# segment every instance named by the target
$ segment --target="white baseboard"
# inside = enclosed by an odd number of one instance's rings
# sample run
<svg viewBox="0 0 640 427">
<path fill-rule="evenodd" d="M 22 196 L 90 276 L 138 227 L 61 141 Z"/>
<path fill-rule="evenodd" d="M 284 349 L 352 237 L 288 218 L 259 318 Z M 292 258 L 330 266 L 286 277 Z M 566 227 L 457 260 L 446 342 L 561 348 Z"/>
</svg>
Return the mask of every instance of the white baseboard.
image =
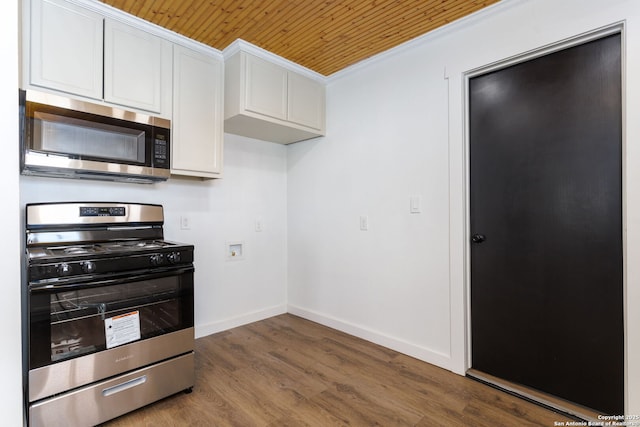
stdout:
<svg viewBox="0 0 640 427">
<path fill-rule="evenodd" d="M 195 337 L 199 338 L 278 315 L 289 313 L 340 331 L 366 340 L 399 352 L 423 361 L 455 372 L 452 361 L 449 355 L 410 343 L 352 323 L 308 309 L 293 305 L 283 304 L 248 313 L 203 325 L 195 325 Z"/>
<path fill-rule="evenodd" d="M 199 338 L 247 324 L 265 319 L 282 314 L 287 313 L 287 306 L 283 304 L 281 305 L 275 306 L 256 311 L 243 314 L 238 316 L 202 325 L 195 325 L 195 338 Z"/>
<path fill-rule="evenodd" d="M 399 352 L 423 361 L 454 372 L 452 359 L 449 355 L 420 346 L 392 337 L 370 329 L 354 324 L 317 312 L 293 305 L 289 304 L 287 307 L 287 311 L 292 314 L 363 339 Z"/>
</svg>

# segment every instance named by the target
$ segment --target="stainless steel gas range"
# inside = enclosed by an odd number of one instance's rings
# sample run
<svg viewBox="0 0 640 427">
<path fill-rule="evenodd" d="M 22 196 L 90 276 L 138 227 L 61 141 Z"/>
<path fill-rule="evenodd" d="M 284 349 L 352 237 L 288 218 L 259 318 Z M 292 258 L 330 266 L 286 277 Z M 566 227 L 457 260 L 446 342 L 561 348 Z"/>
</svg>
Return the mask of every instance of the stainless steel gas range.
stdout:
<svg viewBox="0 0 640 427">
<path fill-rule="evenodd" d="M 164 240 L 163 230 L 164 218 L 162 206 L 149 204 L 76 202 L 30 204 L 26 205 L 27 323 L 29 426 L 93 426 L 183 390 L 190 391 L 194 384 L 193 246 Z"/>
</svg>

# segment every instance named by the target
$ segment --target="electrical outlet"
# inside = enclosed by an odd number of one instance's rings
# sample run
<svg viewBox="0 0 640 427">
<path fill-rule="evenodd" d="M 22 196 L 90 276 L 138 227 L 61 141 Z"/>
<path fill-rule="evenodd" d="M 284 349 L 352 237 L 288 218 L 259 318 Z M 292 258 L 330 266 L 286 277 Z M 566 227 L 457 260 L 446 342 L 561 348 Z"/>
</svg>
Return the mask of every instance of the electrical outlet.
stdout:
<svg viewBox="0 0 640 427">
<path fill-rule="evenodd" d="M 258 219 L 259 220 L 255 220 L 254 227 L 255 225 L 255 231 L 258 232 L 262 232 L 263 230 L 263 223 L 262 221 Z"/>
<path fill-rule="evenodd" d="M 369 225 L 368 216 L 363 216 L 365 215 L 361 216 L 360 217 L 360 230 L 363 231 L 368 231 L 369 227 Z"/>
<path fill-rule="evenodd" d="M 190 228 L 190 218 L 187 216 L 181 216 L 180 219 L 180 229 L 185 230 L 189 230 Z"/>
</svg>

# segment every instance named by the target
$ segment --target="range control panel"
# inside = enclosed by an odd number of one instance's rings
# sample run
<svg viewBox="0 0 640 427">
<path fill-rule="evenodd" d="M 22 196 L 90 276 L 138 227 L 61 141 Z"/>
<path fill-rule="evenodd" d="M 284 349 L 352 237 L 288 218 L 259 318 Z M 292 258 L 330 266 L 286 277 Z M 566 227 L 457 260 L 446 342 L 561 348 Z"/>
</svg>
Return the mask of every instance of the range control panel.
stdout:
<svg viewBox="0 0 640 427">
<path fill-rule="evenodd" d="M 79 208 L 80 212 L 79 213 L 81 217 L 106 216 L 126 216 L 126 211 L 125 207 L 121 206 L 111 206 L 107 207 L 101 206 L 82 206 Z"/>
</svg>

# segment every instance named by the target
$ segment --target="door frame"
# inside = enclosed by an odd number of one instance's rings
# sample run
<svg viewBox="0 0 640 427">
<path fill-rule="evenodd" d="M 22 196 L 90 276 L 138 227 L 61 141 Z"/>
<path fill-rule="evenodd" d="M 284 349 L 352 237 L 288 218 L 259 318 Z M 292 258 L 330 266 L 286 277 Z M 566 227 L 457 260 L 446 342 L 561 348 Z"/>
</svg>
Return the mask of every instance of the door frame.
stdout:
<svg viewBox="0 0 640 427">
<path fill-rule="evenodd" d="M 502 69 L 555 52 L 614 34 L 621 34 L 621 73 L 622 107 L 622 138 L 621 145 L 622 153 L 621 176 L 622 186 L 622 216 L 623 298 L 624 360 L 624 402 L 625 414 L 629 407 L 628 390 L 628 376 L 629 368 L 627 325 L 627 253 L 626 173 L 627 169 L 626 145 L 626 106 L 627 102 L 626 89 L 626 33 L 625 20 L 572 37 L 485 65 L 462 72 L 463 142 L 462 152 L 463 156 L 463 207 L 464 211 L 463 238 L 463 260 L 464 270 L 463 274 L 464 298 L 464 368 L 465 374 L 472 367 L 471 306 L 471 261 L 470 162 L 469 97 L 469 82 L 471 78 Z M 549 406 L 555 406 L 551 403 L 532 395 L 533 398 Z M 565 406 L 560 408 L 560 410 L 566 410 Z"/>
</svg>

